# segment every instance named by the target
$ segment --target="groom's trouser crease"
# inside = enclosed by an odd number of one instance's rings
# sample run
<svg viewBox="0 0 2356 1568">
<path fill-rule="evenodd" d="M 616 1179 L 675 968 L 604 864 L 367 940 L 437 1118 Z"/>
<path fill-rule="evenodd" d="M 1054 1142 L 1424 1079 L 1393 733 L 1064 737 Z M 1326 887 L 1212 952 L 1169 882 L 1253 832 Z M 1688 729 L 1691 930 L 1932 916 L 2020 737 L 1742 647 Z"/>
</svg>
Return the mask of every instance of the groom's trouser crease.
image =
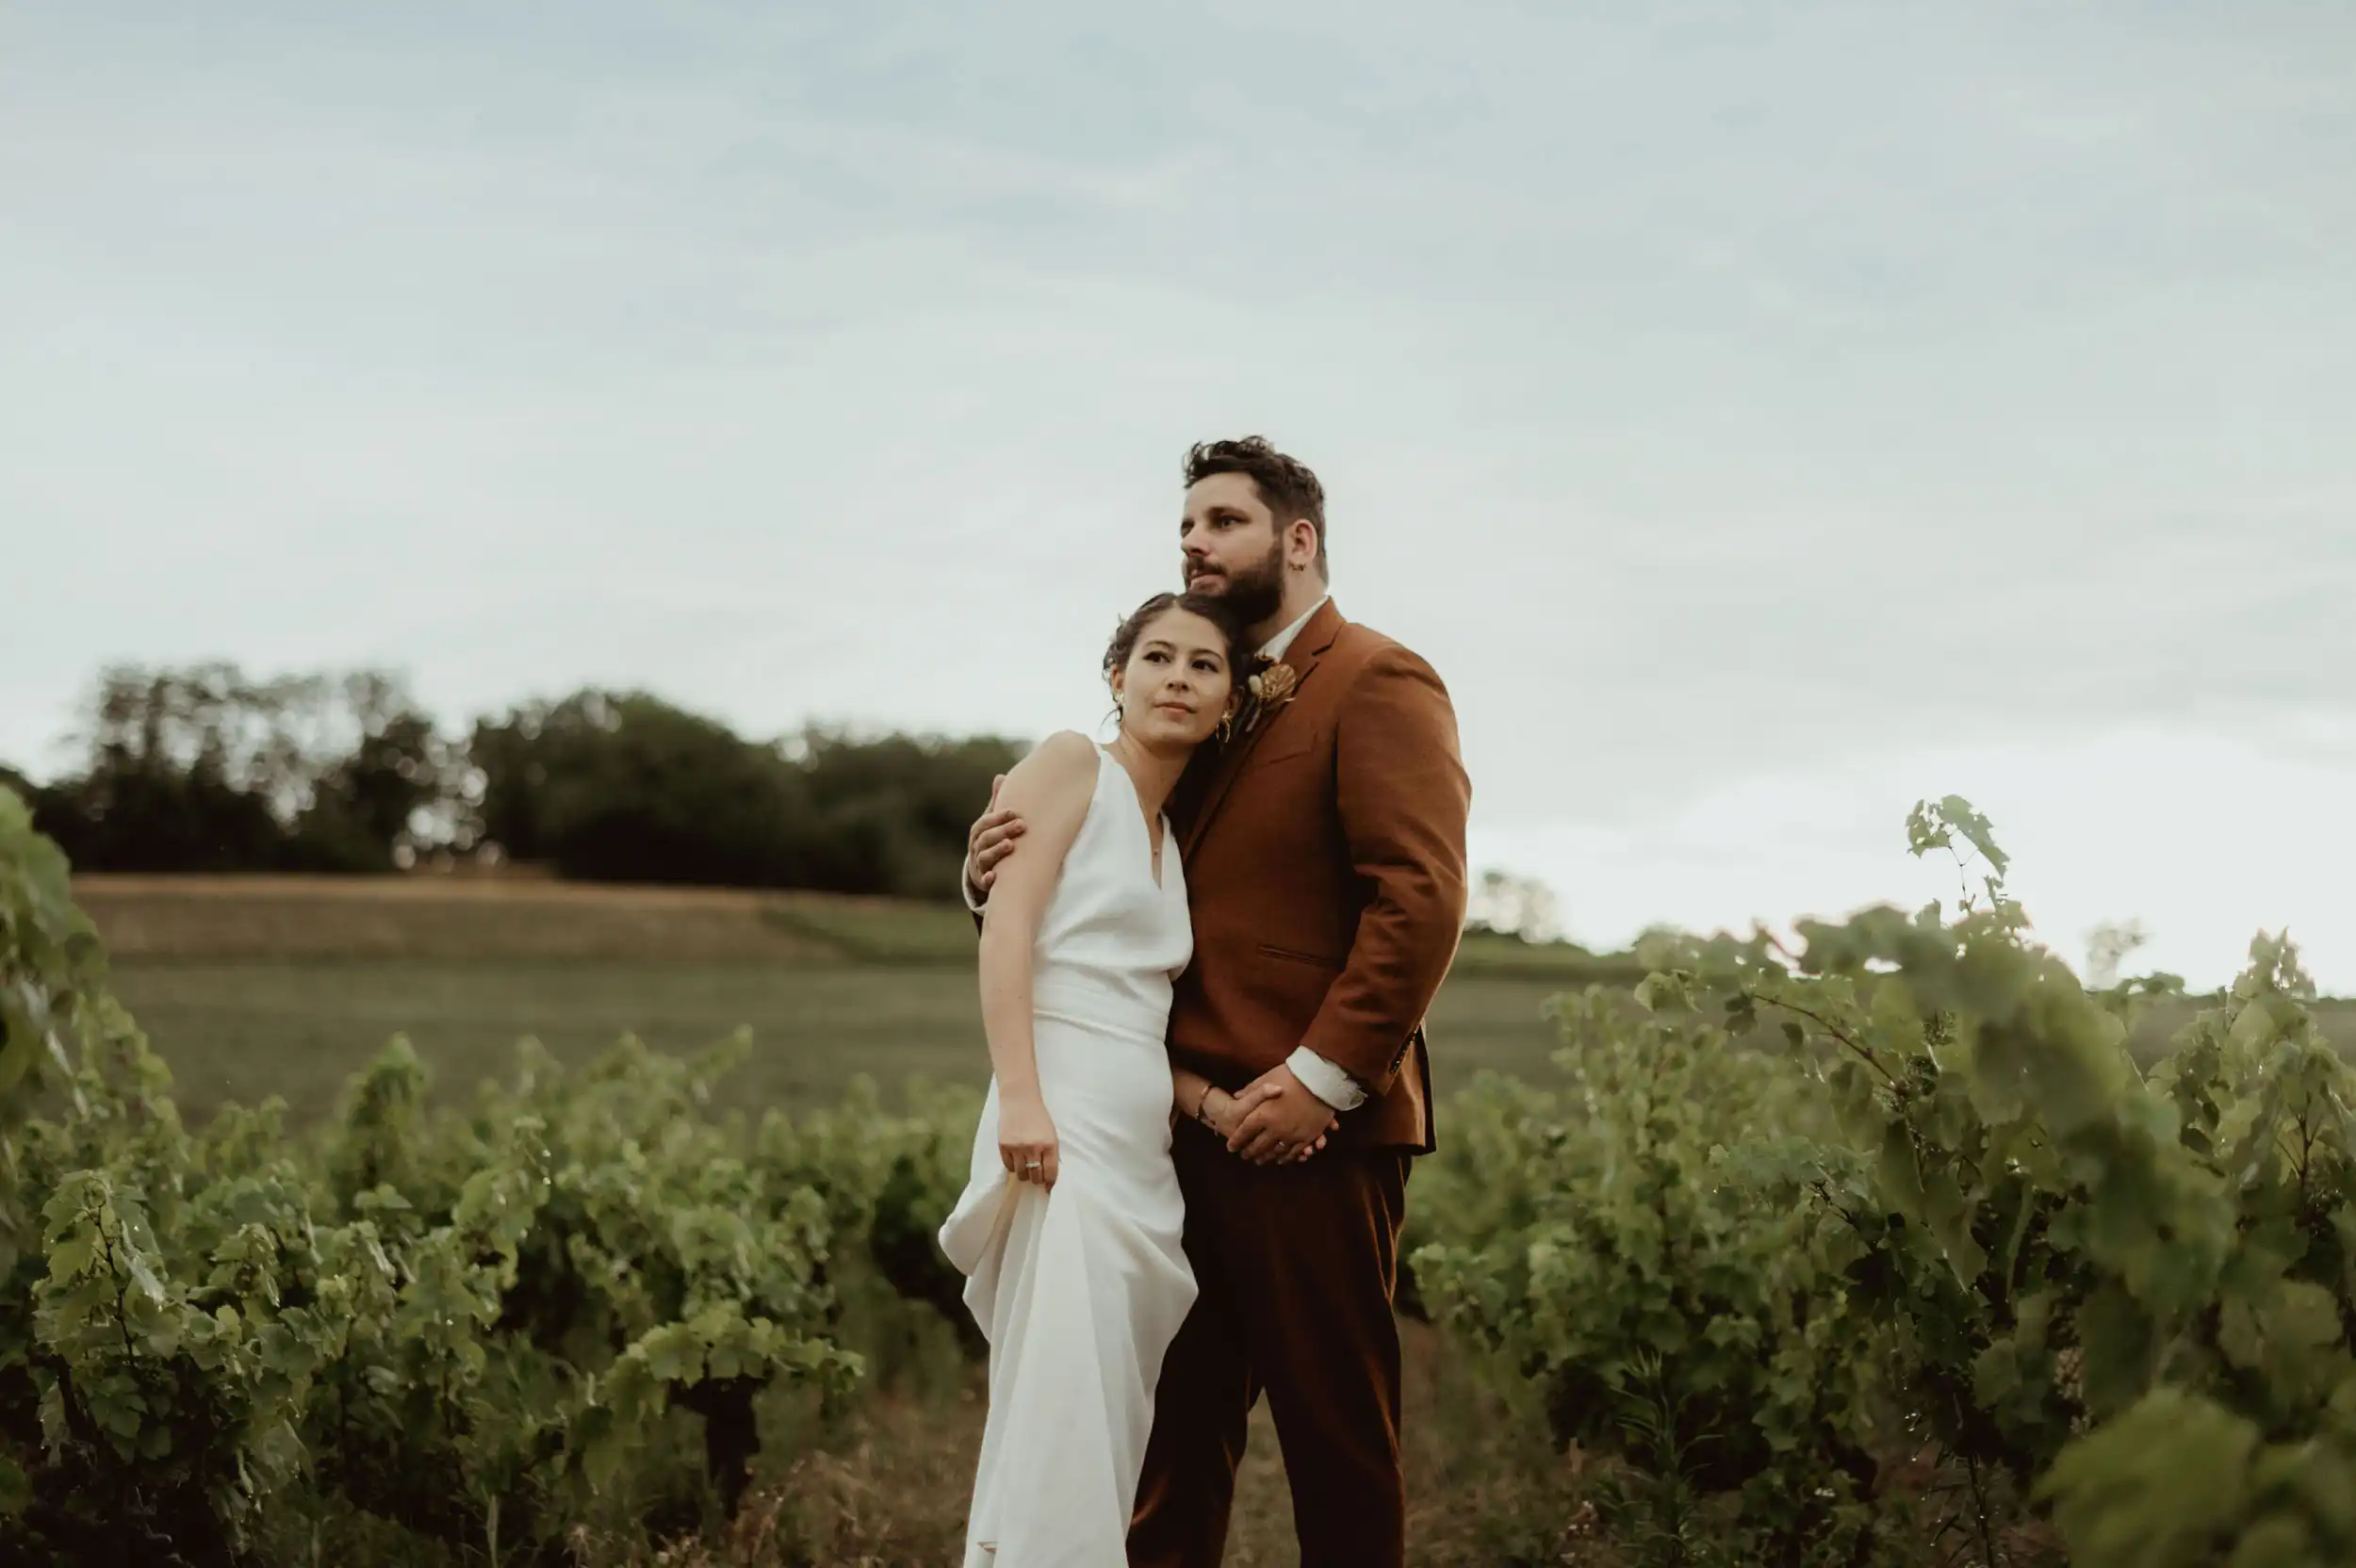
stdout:
<svg viewBox="0 0 2356 1568">
<path fill-rule="evenodd" d="M 1403 1562 L 1404 1506 L 1399 1454 L 1401 1352 L 1391 1302 L 1410 1156 L 1397 1150 L 1332 1149 L 1297 1167 L 1254 1167 L 1234 1156 L 1191 1123 L 1179 1127 L 1172 1154 L 1186 1205 L 1186 1244 L 1201 1294 L 1165 1359 L 1128 1553 L 1132 1568 L 1219 1568 L 1252 1404 L 1267 1392 L 1292 1494 L 1303 1568 L 1396 1568 Z"/>
</svg>

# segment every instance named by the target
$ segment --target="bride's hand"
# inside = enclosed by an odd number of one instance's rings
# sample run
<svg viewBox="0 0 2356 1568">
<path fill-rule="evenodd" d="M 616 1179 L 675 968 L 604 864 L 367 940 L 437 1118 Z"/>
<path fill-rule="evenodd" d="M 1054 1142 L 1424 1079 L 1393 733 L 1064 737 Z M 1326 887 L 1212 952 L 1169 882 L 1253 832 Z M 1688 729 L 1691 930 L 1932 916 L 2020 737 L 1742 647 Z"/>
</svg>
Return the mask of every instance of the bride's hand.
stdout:
<svg viewBox="0 0 2356 1568">
<path fill-rule="evenodd" d="M 1244 1106 L 1237 1097 L 1220 1088 L 1214 1086 L 1206 1089 L 1201 1102 L 1199 1119 L 1206 1124 L 1222 1142 L 1231 1135 L 1233 1128 L 1243 1113 Z"/>
<path fill-rule="evenodd" d="M 1059 1168 L 1059 1146 L 1054 1123 L 1041 1099 L 1035 1097 L 1001 1101 L 999 1121 L 999 1147 L 1004 1167 L 1019 1181 L 1037 1183 L 1046 1189 L 1053 1189 Z"/>
<path fill-rule="evenodd" d="M 1266 1100 L 1285 1092 L 1280 1086 L 1259 1081 L 1235 1096 L 1215 1087 L 1204 1095 L 1203 1111 L 1215 1133 L 1223 1142 L 1231 1138 L 1236 1126 L 1252 1109 Z M 1274 1163 L 1300 1163 L 1326 1147 L 1329 1135 L 1338 1127 L 1338 1117 L 1329 1118 L 1326 1129 L 1312 1143 Z"/>
</svg>

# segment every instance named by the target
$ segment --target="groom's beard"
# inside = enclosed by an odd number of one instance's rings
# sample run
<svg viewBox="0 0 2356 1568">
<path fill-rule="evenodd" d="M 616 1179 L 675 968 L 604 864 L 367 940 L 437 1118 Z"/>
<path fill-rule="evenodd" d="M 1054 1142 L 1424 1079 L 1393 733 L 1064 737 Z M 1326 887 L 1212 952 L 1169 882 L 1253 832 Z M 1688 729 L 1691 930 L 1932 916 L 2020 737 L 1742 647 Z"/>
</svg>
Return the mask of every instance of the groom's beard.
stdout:
<svg viewBox="0 0 2356 1568">
<path fill-rule="evenodd" d="M 1258 565 L 1238 574 L 1219 573 L 1215 580 L 1223 585 L 1210 591 L 1223 601 L 1244 626 L 1256 626 L 1273 618 L 1283 604 L 1284 586 L 1283 546 L 1281 539 Z"/>
</svg>

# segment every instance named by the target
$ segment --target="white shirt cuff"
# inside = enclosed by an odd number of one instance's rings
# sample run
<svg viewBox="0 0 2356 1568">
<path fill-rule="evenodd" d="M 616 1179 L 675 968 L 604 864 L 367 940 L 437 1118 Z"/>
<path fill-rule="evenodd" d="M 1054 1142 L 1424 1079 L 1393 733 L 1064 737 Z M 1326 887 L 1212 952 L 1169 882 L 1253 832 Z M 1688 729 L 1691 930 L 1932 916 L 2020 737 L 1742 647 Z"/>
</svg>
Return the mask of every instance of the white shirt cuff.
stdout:
<svg viewBox="0 0 2356 1568">
<path fill-rule="evenodd" d="M 959 877 L 961 897 L 968 910 L 976 915 L 983 915 L 986 910 L 988 896 L 986 891 L 978 903 L 975 898 L 973 889 L 961 864 Z"/>
<path fill-rule="evenodd" d="M 1302 1085 L 1337 1113 L 1352 1110 L 1365 1102 L 1367 1093 L 1346 1070 L 1304 1046 L 1296 1048 L 1287 1059 L 1286 1065 Z"/>
</svg>

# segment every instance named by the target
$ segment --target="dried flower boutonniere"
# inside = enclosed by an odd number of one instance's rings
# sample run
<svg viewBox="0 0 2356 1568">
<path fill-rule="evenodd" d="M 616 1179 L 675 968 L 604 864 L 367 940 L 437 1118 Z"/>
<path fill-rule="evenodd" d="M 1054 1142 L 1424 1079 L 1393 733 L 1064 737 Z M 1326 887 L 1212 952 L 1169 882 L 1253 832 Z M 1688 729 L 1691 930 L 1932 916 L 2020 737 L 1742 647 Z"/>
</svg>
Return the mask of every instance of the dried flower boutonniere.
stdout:
<svg viewBox="0 0 2356 1568">
<path fill-rule="evenodd" d="M 1244 727 L 1248 733 L 1268 713 L 1290 701 L 1298 684 L 1298 675 L 1287 663 L 1275 662 L 1249 677 L 1246 687 L 1251 698 L 1250 710 L 1245 719 Z"/>
</svg>

